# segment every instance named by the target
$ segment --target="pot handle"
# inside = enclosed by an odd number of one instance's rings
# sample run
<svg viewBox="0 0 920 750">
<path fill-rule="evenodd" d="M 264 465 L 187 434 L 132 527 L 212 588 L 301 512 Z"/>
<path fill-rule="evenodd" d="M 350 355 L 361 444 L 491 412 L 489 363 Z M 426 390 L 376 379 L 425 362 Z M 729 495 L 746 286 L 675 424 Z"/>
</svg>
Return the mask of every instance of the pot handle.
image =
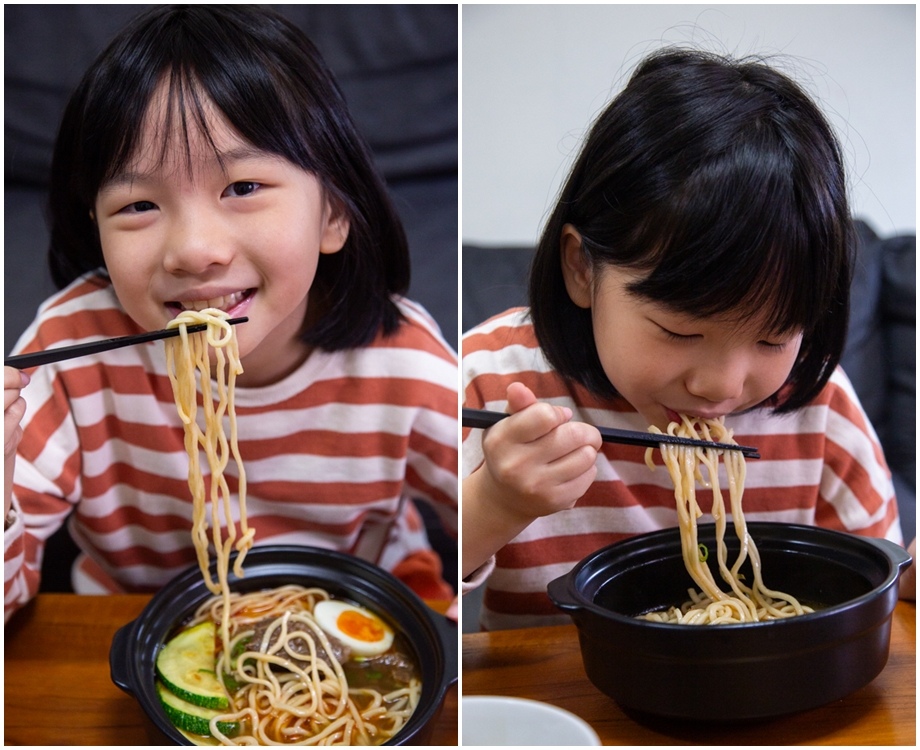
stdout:
<svg viewBox="0 0 920 750">
<path fill-rule="evenodd" d="M 111 678 L 114 684 L 130 695 L 134 695 L 134 686 L 129 675 L 129 661 L 128 656 L 130 649 L 130 639 L 136 621 L 132 621 L 119 629 L 114 635 L 109 656 Z"/>
<path fill-rule="evenodd" d="M 436 628 L 444 648 L 445 660 L 445 669 L 444 684 L 445 688 L 457 682 L 458 678 L 458 660 L 459 662 L 457 623 L 453 620 L 444 616 L 435 617 Z"/>
<path fill-rule="evenodd" d="M 547 591 L 550 598 L 557 607 L 562 610 L 569 613 L 576 612 L 583 608 L 581 604 L 573 595 L 571 583 L 571 573 L 567 573 L 549 582 L 547 586 Z"/>
<path fill-rule="evenodd" d="M 912 556 L 907 552 L 905 548 L 897 544 L 886 539 L 874 537 L 865 537 L 870 541 L 880 548 L 883 553 L 899 568 L 899 574 L 903 574 L 910 566 L 913 562 Z"/>
</svg>

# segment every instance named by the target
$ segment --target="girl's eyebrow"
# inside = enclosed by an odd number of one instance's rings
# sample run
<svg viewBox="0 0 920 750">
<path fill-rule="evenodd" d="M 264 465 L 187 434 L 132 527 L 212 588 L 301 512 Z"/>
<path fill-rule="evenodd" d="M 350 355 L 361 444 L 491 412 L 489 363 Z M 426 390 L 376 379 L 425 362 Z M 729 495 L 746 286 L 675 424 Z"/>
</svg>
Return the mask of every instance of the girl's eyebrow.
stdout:
<svg viewBox="0 0 920 750">
<path fill-rule="evenodd" d="M 224 172 L 229 165 L 257 158 L 280 159 L 281 157 L 250 145 L 241 144 L 226 151 L 213 150 L 217 161 Z M 131 184 L 153 181 L 160 168 L 160 164 L 149 170 L 143 171 L 130 168 L 121 170 L 104 181 L 99 190 L 100 194 Z"/>
</svg>

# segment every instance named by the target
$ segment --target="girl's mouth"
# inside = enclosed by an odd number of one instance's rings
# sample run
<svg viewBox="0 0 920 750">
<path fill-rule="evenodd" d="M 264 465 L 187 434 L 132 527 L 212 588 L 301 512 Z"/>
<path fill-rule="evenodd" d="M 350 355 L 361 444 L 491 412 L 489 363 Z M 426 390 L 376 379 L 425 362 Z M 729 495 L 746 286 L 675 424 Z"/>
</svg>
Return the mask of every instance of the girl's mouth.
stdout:
<svg viewBox="0 0 920 750">
<path fill-rule="evenodd" d="M 210 308 L 219 309 L 229 314 L 251 298 L 256 290 L 247 289 L 218 297 L 200 300 L 172 301 L 166 303 L 166 307 L 177 315 L 183 311 L 192 310 L 199 311 Z"/>
<path fill-rule="evenodd" d="M 681 413 L 669 408 L 665 407 L 665 411 L 668 419 L 672 422 L 682 423 L 682 414 L 686 415 L 692 421 L 698 420 L 719 419 L 727 415 L 723 414 L 709 414 L 693 411 L 689 411 Z"/>
</svg>

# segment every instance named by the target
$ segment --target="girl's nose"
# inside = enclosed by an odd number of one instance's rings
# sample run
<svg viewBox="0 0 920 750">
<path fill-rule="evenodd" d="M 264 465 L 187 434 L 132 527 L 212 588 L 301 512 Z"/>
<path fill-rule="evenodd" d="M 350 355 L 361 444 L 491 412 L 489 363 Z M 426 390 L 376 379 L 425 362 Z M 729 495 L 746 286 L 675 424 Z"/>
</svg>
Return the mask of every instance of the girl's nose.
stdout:
<svg viewBox="0 0 920 750">
<path fill-rule="evenodd" d="M 172 274 L 184 274 L 199 275 L 214 267 L 228 265 L 233 257 L 233 240 L 229 233 L 221 230 L 219 222 L 209 220 L 207 216 L 197 213 L 189 212 L 182 217 L 174 220 L 166 235 L 163 262 L 165 270 Z"/>
<path fill-rule="evenodd" d="M 748 373 L 746 366 L 741 360 L 715 360 L 696 366 L 686 378 L 685 383 L 687 390 L 694 396 L 714 404 L 720 404 L 739 400 L 743 395 Z"/>
</svg>

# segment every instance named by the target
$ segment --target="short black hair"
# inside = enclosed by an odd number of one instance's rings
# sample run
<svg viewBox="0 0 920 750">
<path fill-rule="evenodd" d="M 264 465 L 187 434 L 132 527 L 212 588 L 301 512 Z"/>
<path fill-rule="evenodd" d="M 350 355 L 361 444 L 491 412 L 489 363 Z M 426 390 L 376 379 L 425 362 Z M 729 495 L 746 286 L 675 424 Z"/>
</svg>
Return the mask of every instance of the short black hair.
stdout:
<svg viewBox="0 0 920 750">
<path fill-rule="evenodd" d="M 277 13 L 252 6 L 156 6 L 140 15 L 118 35 L 88 70 L 67 104 L 54 150 L 49 198 L 51 225 L 49 260 L 53 281 L 62 288 L 84 273 L 105 266 L 98 234 L 90 214 L 101 186 L 126 166 L 134 154 L 152 95 L 162 80 L 168 83 L 171 100 L 180 102 L 185 129 L 190 119 L 208 138 L 203 98 L 209 98 L 241 137 L 260 150 L 281 156 L 316 176 L 332 205 L 344 211 L 350 221 L 347 241 L 340 252 L 321 255 L 310 297 L 319 301 L 322 313 L 301 331 L 304 342 L 333 351 L 367 344 L 380 330 L 388 334 L 397 328 L 401 316 L 391 295 L 406 293 L 411 276 L 406 234 L 366 143 L 356 129 L 338 85 L 313 43 L 295 26 Z"/>
<path fill-rule="evenodd" d="M 840 360 L 846 338 L 854 231 L 848 205 L 842 152 L 831 127 L 811 98 L 792 79 L 757 58 L 733 59 L 699 51 L 668 48 L 651 55 L 638 66 L 626 85 L 594 122 L 541 236 L 530 273 L 530 311 L 540 345 L 555 370 L 605 398 L 616 394 L 601 366 L 594 341 L 590 311 L 575 306 L 565 289 L 560 258 L 563 227 L 569 223 L 582 235 L 585 257 L 594 269 L 610 264 L 643 272 L 643 278 L 628 287 L 632 293 L 693 316 L 771 312 L 767 322 L 770 333 L 803 331 L 802 347 L 785 386 L 765 404 L 780 412 L 797 409 L 816 397 Z"/>
</svg>

